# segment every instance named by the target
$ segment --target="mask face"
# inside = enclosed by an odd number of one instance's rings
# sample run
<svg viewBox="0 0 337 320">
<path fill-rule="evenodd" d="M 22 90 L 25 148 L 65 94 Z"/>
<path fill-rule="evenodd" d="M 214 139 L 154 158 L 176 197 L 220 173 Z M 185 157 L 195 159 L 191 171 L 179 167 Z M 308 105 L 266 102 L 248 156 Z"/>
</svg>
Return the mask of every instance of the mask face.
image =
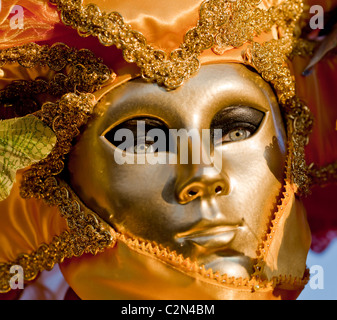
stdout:
<svg viewBox="0 0 337 320">
<path fill-rule="evenodd" d="M 114 227 L 116 231 L 158 243 L 216 271 L 237 277 L 247 277 L 252 274 L 258 246 L 267 230 L 270 219 L 275 211 L 283 184 L 286 152 L 284 126 L 275 95 L 270 87 L 259 75 L 241 64 L 203 65 L 198 73 L 180 88 L 170 92 L 154 84 L 145 83 L 142 79 L 132 80 L 108 93 L 99 103 L 96 113 L 90 121 L 71 152 L 68 163 L 70 185 L 85 204 Z M 181 129 L 191 136 L 185 139 Z"/>
</svg>

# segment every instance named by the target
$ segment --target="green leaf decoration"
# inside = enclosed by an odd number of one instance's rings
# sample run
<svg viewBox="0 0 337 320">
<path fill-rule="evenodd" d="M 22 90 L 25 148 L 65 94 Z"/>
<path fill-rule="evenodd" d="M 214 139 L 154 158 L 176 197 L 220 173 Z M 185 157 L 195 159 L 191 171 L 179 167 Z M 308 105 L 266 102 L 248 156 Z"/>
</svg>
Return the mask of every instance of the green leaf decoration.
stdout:
<svg viewBox="0 0 337 320">
<path fill-rule="evenodd" d="M 6 120 L 0 120 L 0 201 L 6 199 L 9 195 L 15 180 L 17 170 L 27 167 L 45 158 L 52 150 L 56 143 L 57 139 L 53 131 L 40 120 L 36 117 L 32 115 L 28 115 L 28 116 Z"/>
</svg>

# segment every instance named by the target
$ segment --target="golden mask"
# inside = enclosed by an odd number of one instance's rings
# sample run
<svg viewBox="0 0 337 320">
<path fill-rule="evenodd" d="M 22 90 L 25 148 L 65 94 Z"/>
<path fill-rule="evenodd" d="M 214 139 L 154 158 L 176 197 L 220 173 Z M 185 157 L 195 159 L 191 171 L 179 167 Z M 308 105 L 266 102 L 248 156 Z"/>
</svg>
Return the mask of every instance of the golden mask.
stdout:
<svg viewBox="0 0 337 320">
<path fill-rule="evenodd" d="M 50 24 L 75 28 L 80 36 L 97 38 L 102 46 L 104 62 L 87 49 L 77 50 L 66 44 L 38 45 L 33 43 L 2 49 L 1 56 L 3 76 L 0 97 L 7 107 L 6 117 L 17 116 L 23 98 L 32 103 L 33 118 L 42 128 L 49 127 L 54 144 L 48 156 L 31 159 L 30 167 L 18 173 L 16 184 L 11 177 L 1 187 L 12 194 L 0 204 L 0 212 L 5 212 L 0 229 L 2 247 L 0 251 L 0 291 L 8 291 L 9 268 L 15 263 L 24 266 L 25 280 L 32 280 L 44 269 L 50 270 L 58 262 L 67 281 L 81 299 L 295 299 L 309 280 L 305 262 L 311 239 L 310 231 L 301 197 L 307 195 L 314 184 L 324 184 L 335 179 L 336 163 L 320 168 L 307 165 L 304 152 L 312 129 L 313 117 L 309 109 L 296 93 L 294 71 L 289 59 L 297 55 L 311 54 L 315 44 L 301 39 L 298 30 L 304 6 L 301 0 L 271 1 L 187 1 L 162 8 L 163 4 L 112 1 L 86 5 L 86 1 L 52 0 L 60 18 L 50 16 Z M 194 133 L 193 138 L 171 150 L 170 138 L 180 130 Z M 162 149 L 154 149 L 156 139 L 146 139 L 151 132 L 162 132 L 166 143 Z M 115 137 L 120 129 L 133 133 L 130 144 Z M 193 162 L 193 155 L 209 150 L 208 158 Z M 27 165 L 12 166 L 8 160 L 4 171 L 23 169 Z M 42 130 L 36 130 L 32 140 L 38 148 Z M 138 160 L 143 155 L 144 163 L 119 163 L 118 159 Z M 17 44 L 28 43 L 24 34 L 19 33 Z M 11 82 L 16 73 L 21 74 L 22 82 Z M 144 124 L 142 135 L 136 135 L 139 122 Z M 24 234 L 24 241 L 13 240 L 16 234 Z M 185 154 L 187 161 L 181 161 L 180 154 Z"/>
<path fill-rule="evenodd" d="M 97 108 L 102 115 L 94 116 L 70 153 L 68 166 L 72 188 L 83 202 L 119 232 L 129 236 L 153 241 L 180 253 L 208 269 L 232 276 L 246 278 L 253 274 L 257 248 L 265 233 L 271 217 L 274 213 L 284 182 L 286 147 L 285 131 L 275 95 L 268 84 L 257 74 L 238 64 L 204 65 L 198 74 L 177 90 L 168 92 L 153 84 L 147 84 L 140 80 L 133 80 L 117 88 L 106 95 Z M 148 127 L 147 132 L 156 128 L 198 130 L 201 148 L 203 148 L 202 129 L 222 129 L 222 138 L 214 147 L 222 154 L 222 169 L 217 171 L 213 164 L 194 163 L 164 164 L 117 164 L 114 156 L 118 149 L 117 143 L 114 139 L 115 128 L 128 128 L 136 133 L 138 119 L 142 119 Z M 307 225 L 300 225 L 300 221 L 306 221 L 304 216 L 295 220 L 290 232 L 303 240 L 288 247 L 289 255 L 295 255 L 299 262 L 294 266 L 286 266 L 288 273 L 302 278 L 305 267 L 306 254 L 310 244 L 310 236 Z M 150 143 L 135 136 L 135 143 L 131 145 L 136 149 L 144 145 L 149 149 Z M 167 157 L 167 150 L 158 150 L 158 157 Z M 235 133 L 244 136 L 235 137 Z M 190 156 L 193 152 L 191 145 Z"/>
</svg>

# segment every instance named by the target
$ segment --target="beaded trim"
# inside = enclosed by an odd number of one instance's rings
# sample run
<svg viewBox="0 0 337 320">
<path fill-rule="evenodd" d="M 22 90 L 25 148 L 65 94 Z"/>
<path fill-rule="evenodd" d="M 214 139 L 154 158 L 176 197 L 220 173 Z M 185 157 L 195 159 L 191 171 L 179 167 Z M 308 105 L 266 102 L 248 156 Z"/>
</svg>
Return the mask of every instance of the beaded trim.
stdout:
<svg viewBox="0 0 337 320">
<path fill-rule="evenodd" d="M 58 175 L 63 169 L 63 157 L 70 149 L 72 140 L 78 133 L 78 128 L 85 124 L 93 109 L 95 101 L 90 94 L 79 94 L 70 93 L 65 95 L 56 103 L 45 103 L 36 115 L 54 130 L 57 135 L 58 142 L 49 157 L 32 166 L 24 175 L 20 194 L 25 198 L 33 197 L 44 200 L 50 205 L 55 205 L 59 207 L 61 216 L 65 218 L 69 229 L 54 239 L 49 245 L 43 244 L 33 253 L 19 256 L 15 262 L 0 265 L 0 272 L 1 276 L 0 291 L 9 291 L 10 265 L 19 264 L 24 268 L 25 280 L 33 280 L 42 269 L 50 270 L 56 263 L 60 263 L 66 258 L 82 255 L 85 251 L 94 254 L 114 245 L 116 241 L 123 241 L 132 248 L 152 253 L 158 258 L 181 267 L 183 271 L 197 273 L 205 278 L 214 280 L 228 286 L 248 288 L 252 290 L 271 288 L 283 284 L 304 286 L 308 279 L 306 275 L 305 279 L 293 279 L 289 276 L 276 277 L 271 281 L 263 280 L 257 272 L 249 279 L 229 277 L 205 268 L 166 249 L 161 249 L 157 246 L 146 241 L 135 239 L 127 239 L 124 235 L 118 234 L 95 214 L 84 207 L 66 185 L 62 182 L 58 182 L 54 176 Z M 271 223 L 274 227 L 284 210 L 280 205 Z M 265 255 L 261 249 L 255 270 L 258 271 L 263 264 Z M 291 172 L 290 165 L 292 161 L 288 159 L 287 170 L 287 175 Z M 269 245 L 265 241 L 258 248 L 265 248 Z M 287 198 L 285 193 L 283 204 L 284 206 Z M 291 151 L 294 145 L 290 143 Z M 288 134 L 293 137 L 294 132 Z M 292 157 L 292 151 L 288 155 Z"/>
<path fill-rule="evenodd" d="M 23 266 L 26 280 L 34 279 L 41 270 L 45 269 L 50 270 L 55 264 L 73 256 L 79 256 L 85 252 L 90 252 L 94 254 L 114 245 L 116 241 L 122 241 L 134 248 L 152 253 L 158 258 L 164 261 L 181 267 L 182 271 L 195 273 L 223 284 L 236 287 L 249 288 L 253 291 L 260 289 L 272 288 L 283 284 L 304 286 L 308 279 L 306 275 L 303 279 L 294 279 L 289 276 L 274 277 L 271 281 L 263 280 L 259 272 L 264 263 L 264 248 L 268 247 L 267 241 L 271 241 L 272 231 L 268 233 L 266 238 L 258 248 L 259 253 L 255 269 L 256 273 L 249 279 L 229 277 L 205 268 L 166 249 L 162 249 L 155 245 L 143 240 L 127 238 L 123 235 L 116 233 L 94 213 L 84 207 L 72 192 L 69 187 L 62 182 L 58 182 L 55 177 L 63 170 L 63 157 L 70 149 L 72 140 L 78 133 L 78 128 L 85 124 L 93 109 L 95 102 L 90 94 L 82 94 L 78 95 L 72 93 L 64 95 L 58 103 L 46 103 L 36 115 L 54 130 L 57 135 L 58 142 L 49 157 L 32 166 L 24 175 L 20 194 L 25 198 L 33 197 L 44 200 L 50 205 L 58 206 L 62 217 L 66 219 L 69 230 L 54 238 L 50 245 L 43 244 L 33 253 L 19 256 L 15 262 L 0 265 L 1 282 L 0 291 L 7 291 L 11 274 L 9 272 L 11 265 L 16 264 Z M 284 192 L 284 198 L 271 222 L 271 226 L 276 226 L 277 221 L 281 216 L 287 201 L 287 194 Z M 294 144 L 290 141 L 286 176 L 290 174 Z M 292 126 L 288 126 L 289 130 L 294 130 Z M 295 132 L 289 132 L 291 138 Z"/>
<path fill-rule="evenodd" d="M 152 242 L 135 238 L 128 237 L 120 233 L 117 233 L 92 211 L 84 206 L 64 182 L 52 178 L 48 185 L 53 185 L 54 190 L 59 192 L 60 198 L 58 205 L 62 217 L 66 219 L 69 230 L 64 231 L 60 236 L 55 236 L 49 245 L 43 244 L 35 251 L 29 254 L 22 254 L 13 262 L 0 264 L 0 292 L 6 292 L 10 290 L 9 281 L 12 275 L 9 271 L 11 266 L 16 264 L 22 266 L 24 270 L 24 277 L 26 281 L 32 280 L 44 269 L 51 270 L 56 263 L 61 263 L 66 258 L 77 257 L 85 253 L 95 254 L 115 245 L 119 241 L 125 243 L 129 248 L 143 254 L 147 254 L 173 266 L 178 267 L 180 271 L 193 275 L 198 275 L 206 279 L 227 287 L 247 289 L 252 292 L 267 289 L 271 290 L 276 287 L 285 286 L 292 289 L 305 287 L 309 279 L 309 271 L 305 271 L 303 278 L 297 278 L 290 275 L 280 275 L 269 280 L 264 280 L 259 272 L 254 273 L 251 278 L 233 277 L 215 272 L 211 269 L 206 270 L 204 266 L 192 261 L 173 251 L 159 246 Z M 260 270 L 264 262 L 263 258 L 267 254 L 264 250 L 272 240 L 272 236 L 268 236 L 266 241 L 259 245 L 261 254 L 254 270 Z M 275 217 L 271 222 L 272 230 L 277 229 L 277 223 L 283 213 L 288 198 L 286 192 L 284 192 L 285 197 L 278 209 Z"/>
<path fill-rule="evenodd" d="M 90 94 L 83 94 L 77 95 L 73 93 L 68 93 L 61 98 L 58 102 L 54 103 L 48 102 L 43 105 L 40 111 L 36 112 L 35 115 L 52 128 L 57 138 L 57 142 L 53 150 L 46 158 L 31 166 L 29 170 L 23 174 L 23 178 L 20 188 L 20 195 L 24 198 L 30 198 L 34 197 L 38 199 L 44 199 L 49 205 L 55 205 L 63 198 L 57 191 L 53 192 L 53 182 L 48 179 L 59 174 L 63 171 L 65 154 L 69 153 L 72 146 L 72 141 L 79 133 L 79 127 L 86 123 L 96 103 L 95 98 Z"/>
<path fill-rule="evenodd" d="M 78 128 L 85 124 L 96 102 L 91 94 L 79 94 L 70 93 L 65 95 L 56 103 L 45 103 L 35 115 L 52 128 L 57 137 L 57 142 L 51 153 L 44 159 L 33 165 L 23 175 L 22 183 L 20 187 L 20 193 L 23 198 L 32 198 L 43 199 L 48 205 L 58 206 L 61 216 L 66 219 L 69 230 L 65 231 L 59 236 L 55 237 L 49 245 L 43 244 L 33 253 L 20 255 L 13 263 L 6 263 L 0 264 L 0 292 L 9 292 L 10 266 L 17 264 L 23 267 L 24 273 L 24 279 L 28 281 L 34 279 L 40 271 L 52 269 L 55 263 L 60 263 L 66 258 L 70 258 L 74 256 L 80 256 L 84 253 L 89 253 L 95 254 L 102 251 L 107 247 L 114 245 L 113 231 L 97 215 L 83 211 L 78 201 L 73 199 L 64 184 L 58 182 L 55 177 L 63 170 L 63 165 L 64 156 L 70 151 L 72 139 L 79 133 Z"/>
</svg>

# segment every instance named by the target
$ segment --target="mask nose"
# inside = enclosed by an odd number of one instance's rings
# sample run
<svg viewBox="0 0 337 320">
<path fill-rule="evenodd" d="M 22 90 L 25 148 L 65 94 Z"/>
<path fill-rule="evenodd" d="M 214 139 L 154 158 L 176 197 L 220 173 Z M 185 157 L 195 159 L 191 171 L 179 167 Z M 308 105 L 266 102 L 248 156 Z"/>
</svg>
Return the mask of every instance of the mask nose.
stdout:
<svg viewBox="0 0 337 320">
<path fill-rule="evenodd" d="M 225 170 L 223 168 L 223 158 L 222 151 L 214 148 L 211 153 L 211 146 L 210 135 L 204 136 L 204 130 L 200 136 L 200 131 L 197 131 L 190 141 L 187 148 L 178 148 L 178 157 L 180 160 L 181 152 L 186 157 L 185 161 L 180 161 L 177 165 L 175 192 L 177 201 L 181 204 L 185 204 L 190 202 L 197 198 L 202 197 L 209 198 L 228 194 L 230 189 L 229 180 Z M 194 157 L 197 152 L 199 156 L 195 162 Z M 200 144 L 193 144 L 196 140 Z"/>
<path fill-rule="evenodd" d="M 229 181 L 227 176 L 222 173 L 217 172 L 211 168 L 207 168 L 208 170 L 199 170 L 202 171 L 188 178 L 187 176 L 185 179 L 178 179 L 176 185 L 176 198 L 180 204 L 185 204 L 194 200 L 199 197 L 212 197 L 226 195 L 229 193 Z"/>
</svg>

